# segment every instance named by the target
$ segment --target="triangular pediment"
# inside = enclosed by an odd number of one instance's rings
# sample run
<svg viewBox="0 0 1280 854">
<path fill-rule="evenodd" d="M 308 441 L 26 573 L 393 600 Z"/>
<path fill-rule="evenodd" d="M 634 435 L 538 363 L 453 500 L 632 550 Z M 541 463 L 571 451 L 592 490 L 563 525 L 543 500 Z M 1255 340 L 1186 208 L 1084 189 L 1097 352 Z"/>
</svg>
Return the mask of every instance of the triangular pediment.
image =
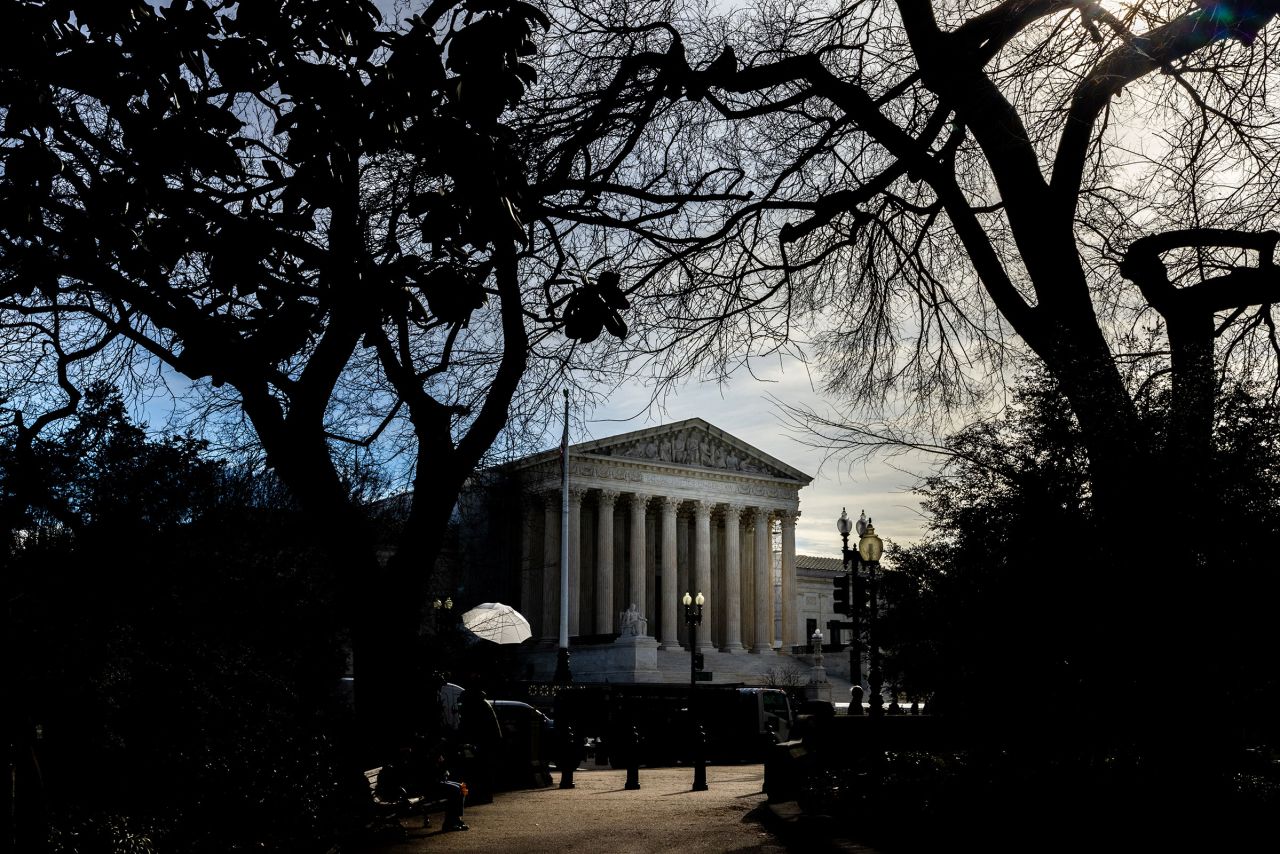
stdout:
<svg viewBox="0 0 1280 854">
<path fill-rule="evenodd" d="M 745 474 L 800 481 L 807 484 L 813 478 L 701 419 L 689 419 L 684 421 L 573 445 L 570 450 L 574 454 Z"/>
</svg>

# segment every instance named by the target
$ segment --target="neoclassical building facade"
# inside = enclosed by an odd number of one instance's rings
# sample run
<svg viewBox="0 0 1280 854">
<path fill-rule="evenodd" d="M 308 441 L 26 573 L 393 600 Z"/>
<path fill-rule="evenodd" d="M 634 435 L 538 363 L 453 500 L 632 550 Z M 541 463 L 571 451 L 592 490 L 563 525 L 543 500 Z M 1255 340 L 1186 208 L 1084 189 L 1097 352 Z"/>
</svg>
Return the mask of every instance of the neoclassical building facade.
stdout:
<svg viewBox="0 0 1280 854">
<path fill-rule="evenodd" d="M 698 641 L 699 651 L 713 655 L 726 679 L 761 669 L 747 659 L 772 655 L 808 641 L 797 607 L 795 532 L 800 490 L 813 480 L 808 475 L 698 418 L 569 446 L 568 571 L 568 628 L 578 659 L 574 677 L 637 681 L 661 679 L 669 653 L 688 648 L 681 598 L 685 592 L 702 593 L 706 601 Z M 560 453 L 558 448 L 512 463 L 510 484 L 521 492 L 523 509 L 518 566 L 521 611 L 529 618 L 544 651 L 556 645 L 560 626 L 561 524 L 562 491 Z M 687 678 L 687 655 L 675 664 L 676 678 Z M 780 560 L 775 555 L 774 532 L 780 532 Z M 775 580 L 780 573 L 781 596 L 775 597 Z M 625 632 L 620 622 L 633 605 Z"/>
</svg>

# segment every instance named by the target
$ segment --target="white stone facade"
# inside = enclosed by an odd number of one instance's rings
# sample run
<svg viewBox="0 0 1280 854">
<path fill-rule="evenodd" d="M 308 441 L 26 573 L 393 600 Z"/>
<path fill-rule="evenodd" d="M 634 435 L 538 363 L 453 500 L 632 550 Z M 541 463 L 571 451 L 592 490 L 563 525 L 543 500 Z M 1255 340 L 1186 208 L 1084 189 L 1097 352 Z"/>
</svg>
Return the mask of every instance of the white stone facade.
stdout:
<svg viewBox="0 0 1280 854">
<path fill-rule="evenodd" d="M 795 523 L 799 513 L 799 492 L 813 478 L 697 418 L 569 447 L 569 621 L 575 679 L 608 678 L 614 681 L 656 681 L 667 678 L 687 679 L 688 654 L 672 657 L 689 646 L 681 598 L 686 591 L 706 597 L 698 649 L 716 659 L 716 681 L 726 681 L 768 665 L 747 659 L 771 657 L 806 643 L 795 560 Z M 511 467 L 525 499 L 521 544 L 521 611 L 529 616 L 544 653 L 556 646 L 560 622 L 561 467 L 558 448 L 517 462 Z M 775 615 L 772 530 L 775 520 L 781 527 L 781 615 Z M 634 603 L 624 635 L 620 620 Z M 550 667 L 549 656 L 538 662 L 539 675 Z"/>
</svg>

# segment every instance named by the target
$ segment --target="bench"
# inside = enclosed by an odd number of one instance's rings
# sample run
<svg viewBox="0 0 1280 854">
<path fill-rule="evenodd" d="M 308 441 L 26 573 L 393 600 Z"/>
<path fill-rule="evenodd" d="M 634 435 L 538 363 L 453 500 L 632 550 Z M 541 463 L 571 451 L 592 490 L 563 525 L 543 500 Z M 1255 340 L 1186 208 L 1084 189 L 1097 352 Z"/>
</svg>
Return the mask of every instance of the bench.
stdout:
<svg viewBox="0 0 1280 854">
<path fill-rule="evenodd" d="M 375 809 L 380 815 L 397 818 L 420 813 L 423 817 L 423 826 L 429 826 L 429 813 L 433 811 L 444 811 L 447 806 L 447 800 L 443 798 L 432 799 L 419 795 L 407 795 L 392 801 L 379 794 L 377 783 L 382 766 L 363 772 L 370 787 L 370 793 Z"/>
</svg>

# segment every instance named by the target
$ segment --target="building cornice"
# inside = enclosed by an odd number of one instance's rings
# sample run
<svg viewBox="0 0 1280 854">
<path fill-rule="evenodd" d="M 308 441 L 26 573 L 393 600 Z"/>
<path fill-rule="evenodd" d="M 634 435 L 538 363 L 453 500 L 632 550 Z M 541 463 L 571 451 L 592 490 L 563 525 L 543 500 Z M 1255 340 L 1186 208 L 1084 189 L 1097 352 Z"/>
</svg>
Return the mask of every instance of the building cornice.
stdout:
<svg viewBox="0 0 1280 854">
<path fill-rule="evenodd" d="M 569 447 L 570 458 L 589 457 L 614 461 L 627 461 L 642 465 L 668 466 L 684 472 L 723 472 L 727 469 L 721 465 L 707 465 L 696 462 L 666 462 L 662 460 L 610 453 L 615 450 L 631 448 L 647 443 L 650 448 L 650 457 L 658 456 L 655 450 L 662 440 L 689 434 L 691 430 L 704 434 L 738 452 L 739 462 L 747 462 L 747 457 L 784 475 L 779 477 L 761 472 L 731 471 L 731 474 L 806 485 L 812 482 L 813 477 L 797 469 L 700 418 L 693 418 L 682 421 L 575 444 Z M 557 447 L 510 463 L 506 466 L 515 472 L 536 469 L 545 464 L 559 462 L 560 451 Z"/>
<path fill-rule="evenodd" d="M 621 457 L 600 457 L 570 452 L 570 480 L 574 486 L 590 489 L 611 489 L 623 492 L 636 491 L 691 499 L 705 496 L 752 505 L 752 499 L 767 498 L 773 506 L 790 506 L 798 503 L 798 494 L 803 482 L 766 475 L 686 466 Z M 528 491 L 559 489 L 561 476 L 558 459 L 554 458 L 520 471 L 524 487 Z"/>
</svg>

